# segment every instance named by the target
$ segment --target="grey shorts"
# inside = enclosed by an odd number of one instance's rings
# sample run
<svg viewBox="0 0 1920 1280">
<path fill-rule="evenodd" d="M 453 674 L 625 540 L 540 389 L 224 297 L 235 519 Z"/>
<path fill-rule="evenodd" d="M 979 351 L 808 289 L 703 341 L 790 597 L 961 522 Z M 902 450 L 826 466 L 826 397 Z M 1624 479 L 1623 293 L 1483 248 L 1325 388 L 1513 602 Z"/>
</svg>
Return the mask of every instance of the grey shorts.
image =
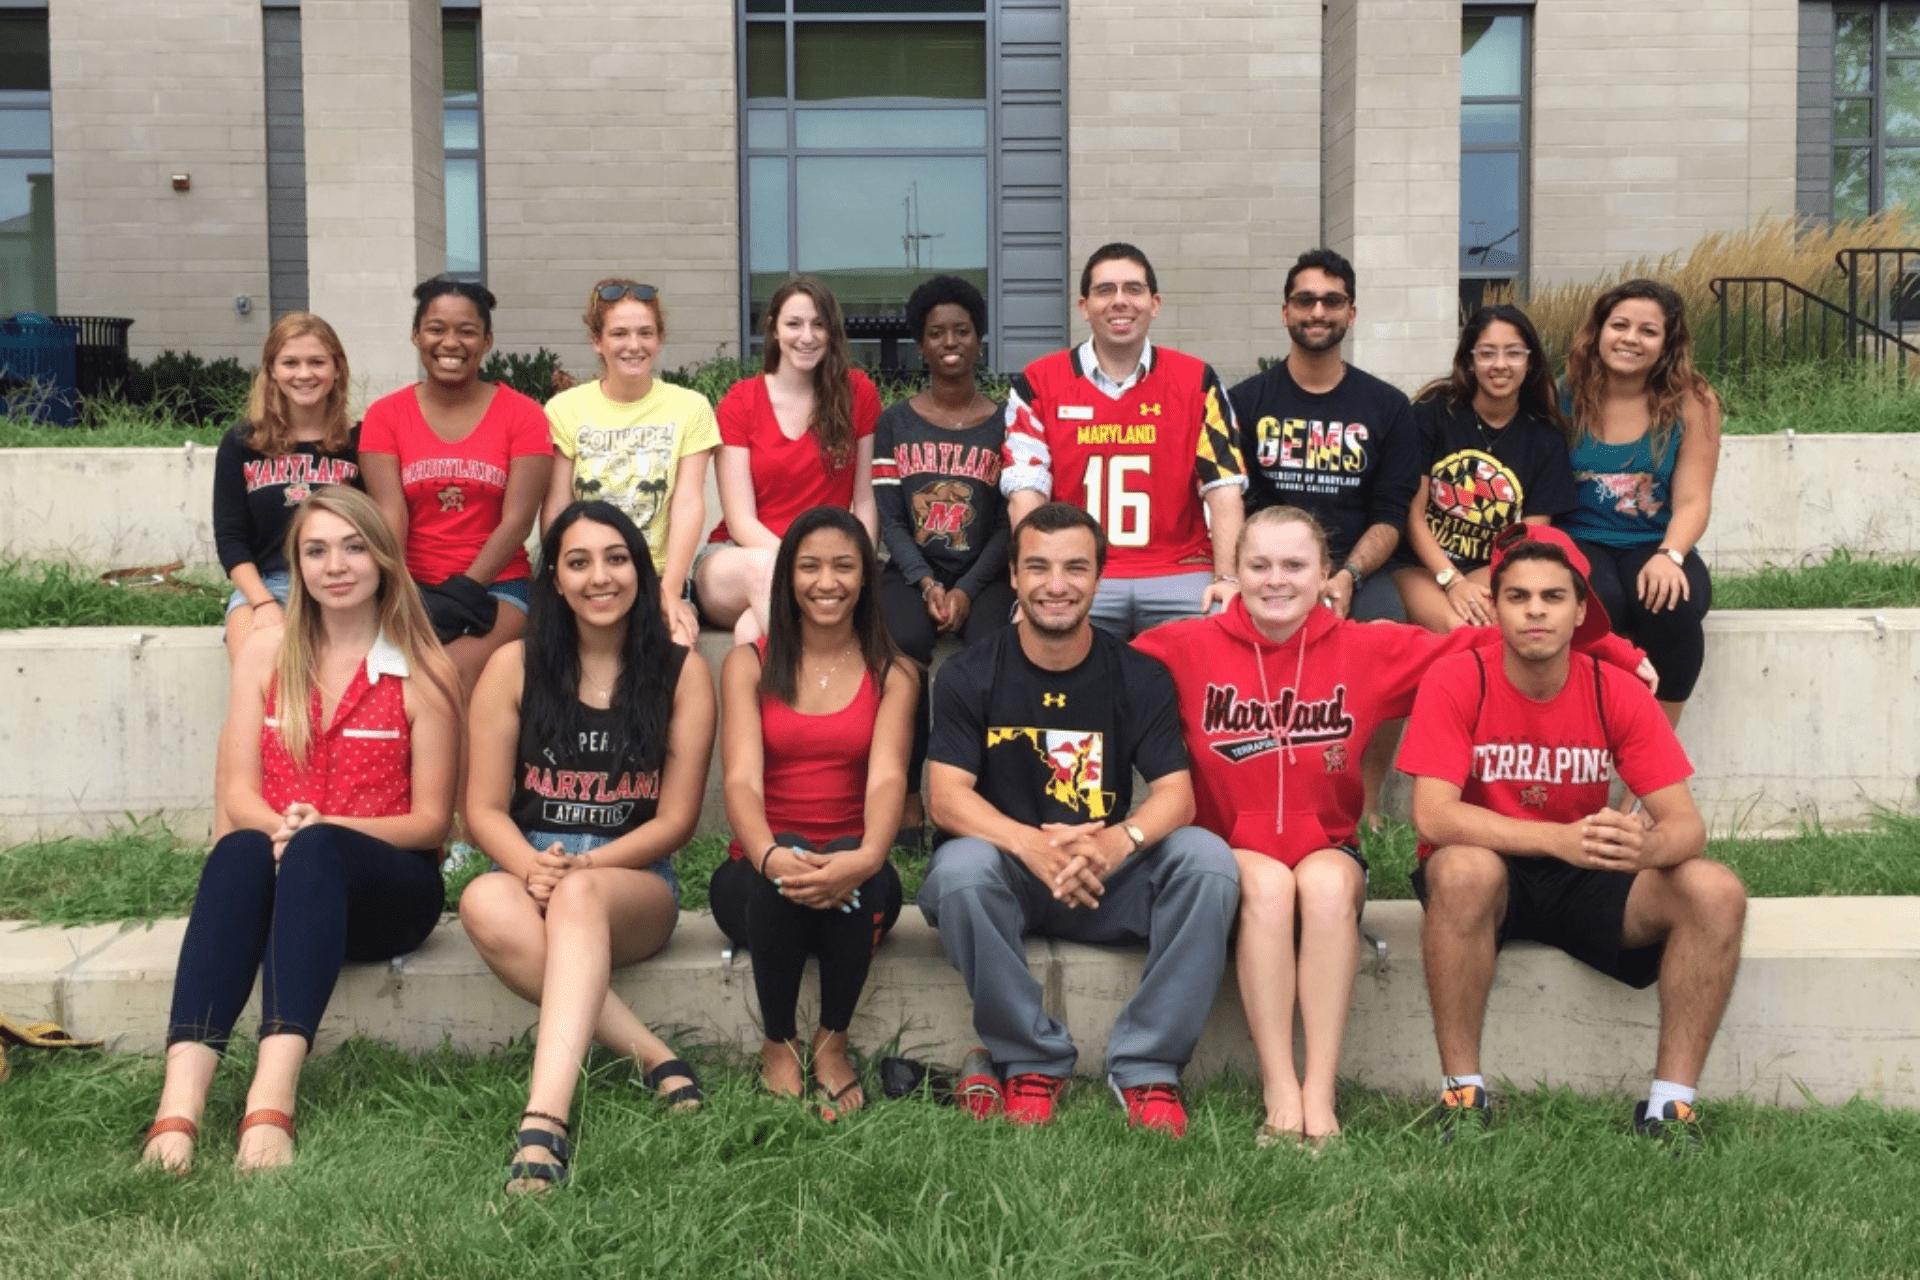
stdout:
<svg viewBox="0 0 1920 1280">
<path fill-rule="evenodd" d="M 1201 597 L 1214 578 L 1210 569 L 1191 573 L 1127 579 L 1103 578 L 1099 585 L 1090 616 L 1093 623 L 1123 639 L 1129 639 L 1161 623 L 1199 616 Z"/>
</svg>

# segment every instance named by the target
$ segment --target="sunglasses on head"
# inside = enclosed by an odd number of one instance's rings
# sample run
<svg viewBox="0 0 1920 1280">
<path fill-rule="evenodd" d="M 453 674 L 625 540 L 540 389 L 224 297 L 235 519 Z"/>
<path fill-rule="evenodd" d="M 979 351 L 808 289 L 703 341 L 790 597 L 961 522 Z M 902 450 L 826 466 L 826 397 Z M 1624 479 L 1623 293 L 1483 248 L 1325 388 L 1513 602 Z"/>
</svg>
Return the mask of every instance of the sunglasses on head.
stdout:
<svg viewBox="0 0 1920 1280">
<path fill-rule="evenodd" d="M 657 296 L 657 291 L 654 286 L 646 284 L 615 284 L 600 285 L 596 291 L 598 298 L 604 303 L 612 303 L 629 296 L 640 302 L 652 302 Z"/>
</svg>

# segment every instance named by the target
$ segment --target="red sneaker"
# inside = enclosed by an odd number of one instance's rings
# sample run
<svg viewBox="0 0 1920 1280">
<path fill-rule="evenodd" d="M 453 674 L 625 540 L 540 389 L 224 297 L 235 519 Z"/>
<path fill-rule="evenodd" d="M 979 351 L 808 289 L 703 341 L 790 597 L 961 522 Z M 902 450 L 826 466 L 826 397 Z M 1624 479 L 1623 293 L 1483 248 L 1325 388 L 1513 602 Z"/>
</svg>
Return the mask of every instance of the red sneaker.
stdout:
<svg viewBox="0 0 1920 1280">
<path fill-rule="evenodd" d="M 1160 1131 L 1175 1139 L 1183 1137 L 1187 1129 L 1188 1119 L 1177 1085 L 1165 1083 L 1154 1083 L 1124 1088 L 1114 1085 L 1115 1091 L 1127 1112 L 1129 1126 Z"/>
<path fill-rule="evenodd" d="M 1054 1106 L 1066 1080 L 1035 1073 L 1022 1073 L 1010 1077 L 1006 1083 L 1004 1093 L 1004 1112 L 1007 1119 L 1016 1125 L 1035 1126 L 1047 1124 L 1053 1119 Z"/>
<path fill-rule="evenodd" d="M 960 1109 L 978 1120 L 985 1120 L 1001 1112 L 1003 1107 L 1002 1087 L 986 1049 L 977 1047 L 966 1054 L 961 1067 L 961 1076 L 953 1091 L 954 1104 Z"/>
</svg>

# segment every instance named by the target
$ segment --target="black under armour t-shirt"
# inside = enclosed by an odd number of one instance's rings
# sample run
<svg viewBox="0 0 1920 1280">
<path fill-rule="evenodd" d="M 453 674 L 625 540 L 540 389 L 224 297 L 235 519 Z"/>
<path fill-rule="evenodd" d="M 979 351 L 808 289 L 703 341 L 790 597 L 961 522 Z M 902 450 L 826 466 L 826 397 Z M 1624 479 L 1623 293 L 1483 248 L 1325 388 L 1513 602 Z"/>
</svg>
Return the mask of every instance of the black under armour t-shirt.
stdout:
<svg viewBox="0 0 1920 1280">
<path fill-rule="evenodd" d="M 1171 677 L 1158 662 L 1096 627 L 1087 659 L 1068 671 L 1048 671 L 1033 664 L 1020 648 L 1018 627 L 1009 627 L 967 647 L 939 668 L 933 695 L 933 722 L 928 759 L 974 774 L 977 792 L 1003 814 L 1025 824 L 1121 822 L 1132 807 L 1132 776 L 1135 768 L 1149 781 L 1188 768 Z"/>
</svg>

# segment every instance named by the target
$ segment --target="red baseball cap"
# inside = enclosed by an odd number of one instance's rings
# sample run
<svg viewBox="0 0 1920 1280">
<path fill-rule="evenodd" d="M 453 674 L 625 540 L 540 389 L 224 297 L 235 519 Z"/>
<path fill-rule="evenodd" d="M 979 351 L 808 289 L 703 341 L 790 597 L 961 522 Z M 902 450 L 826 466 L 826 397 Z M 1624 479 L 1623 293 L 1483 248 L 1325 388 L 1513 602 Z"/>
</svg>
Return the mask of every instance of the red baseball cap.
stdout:
<svg viewBox="0 0 1920 1280">
<path fill-rule="evenodd" d="M 1609 634 L 1612 629 L 1607 611 L 1591 588 L 1590 562 L 1571 537 L 1561 530 L 1549 525 L 1531 525 L 1517 521 L 1494 538 L 1491 569 L 1496 576 L 1504 560 L 1513 547 L 1527 541 L 1542 542 L 1558 548 L 1586 589 L 1585 614 L 1572 639 L 1574 646 L 1587 646 Z"/>
</svg>

